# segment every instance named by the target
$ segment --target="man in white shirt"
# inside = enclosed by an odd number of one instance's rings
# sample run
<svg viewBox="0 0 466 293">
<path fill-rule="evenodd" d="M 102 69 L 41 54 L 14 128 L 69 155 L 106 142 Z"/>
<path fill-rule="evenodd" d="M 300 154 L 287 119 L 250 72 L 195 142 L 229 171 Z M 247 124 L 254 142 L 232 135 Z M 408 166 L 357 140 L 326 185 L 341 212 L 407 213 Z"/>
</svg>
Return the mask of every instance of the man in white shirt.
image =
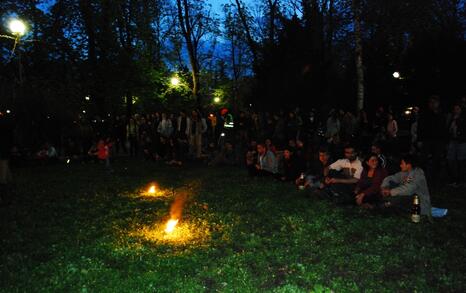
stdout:
<svg viewBox="0 0 466 293">
<path fill-rule="evenodd" d="M 352 200 L 353 196 L 353 192 L 356 184 L 360 179 L 363 169 L 362 163 L 357 157 L 357 153 L 354 147 L 349 145 L 344 148 L 344 158 L 339 160 L 338 160 L 329 166 L 329 174 L 325 180 L 325 184 L 328 186 L 327 191 L 333 198 L 339 198 L 339 200 L 344 202 Z"/>
</svg>

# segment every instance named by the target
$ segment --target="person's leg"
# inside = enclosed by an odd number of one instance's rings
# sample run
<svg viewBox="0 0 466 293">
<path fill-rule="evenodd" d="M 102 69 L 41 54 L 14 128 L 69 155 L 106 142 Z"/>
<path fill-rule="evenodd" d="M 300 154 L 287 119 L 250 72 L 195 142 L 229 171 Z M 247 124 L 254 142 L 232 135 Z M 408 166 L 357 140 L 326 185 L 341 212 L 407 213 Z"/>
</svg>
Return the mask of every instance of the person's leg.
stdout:
<svg viewBox="0 0 466 293">
<path fill-rule="evenodd" d="M 7 177 L 8 161 L 5 159 L 1 159 L 0 162 L 0 185 L 6 185 L 7 183 Z"/>
<path fill-rule="evenodd" d="M 460 143 L 458 146 L 458 151 L 457 155 L 458 163 L 458 183 L 464 185 L 466 182 L 466 143 Z"/>
<path fill-rule="evenodd" d="M 202 134 L 200 134 L 195 136 L 196 153 L 196 158 L 201 158 L 202 148 Z"/>
<path fill-rule="evenodd" d="M 447 181 L 450 183 L 454 184 L 458 183 L 458 167 L 457 152 L 457 148 L 458 144 L 455 142 L 450 142 L 448 146 L 447 153 L 447 157 L 448 175 L 449 179 Z"/>
</svg>

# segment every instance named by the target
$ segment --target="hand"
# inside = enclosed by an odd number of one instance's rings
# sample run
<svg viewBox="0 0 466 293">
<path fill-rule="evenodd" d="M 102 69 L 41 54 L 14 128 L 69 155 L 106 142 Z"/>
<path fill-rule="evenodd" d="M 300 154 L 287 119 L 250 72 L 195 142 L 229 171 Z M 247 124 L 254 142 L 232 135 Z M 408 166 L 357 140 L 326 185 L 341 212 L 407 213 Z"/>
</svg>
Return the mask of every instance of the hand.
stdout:
<svg viewBox="0 0 466 293">
<path fill-rule="evenodd" d="M 260 165 L 256 164 L 255 166 L 257 170 L 260 170 L 260 168 L 261 170 Z"/>
<path fill-rule="evenodd" d="M 365 196 L 364 193 L 360 193 L 356 195 L 356 202 L 358 205 L 362 205 L 364 197 Z"/>
<path fill-rule="evenodd" d="M 325 180 L 325 182 L 327 185 L 335 183 L 335 179 L 334 178 L 326 177 Z"/>
<path fill-rule="evenodd" d="M 391 195 L 390 190 L 389 188 L 383 188 L 382 191 L 382 195 L 385 197 L 387 197 Z"/>
</svg>

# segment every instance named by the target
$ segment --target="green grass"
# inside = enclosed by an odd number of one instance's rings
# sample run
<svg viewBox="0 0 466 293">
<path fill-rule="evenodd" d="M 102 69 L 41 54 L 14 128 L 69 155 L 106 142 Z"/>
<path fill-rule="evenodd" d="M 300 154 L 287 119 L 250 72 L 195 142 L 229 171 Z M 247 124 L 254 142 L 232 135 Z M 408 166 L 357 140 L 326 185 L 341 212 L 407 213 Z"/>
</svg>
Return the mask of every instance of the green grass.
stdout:
<svg viewBox="0 0 466 293">
<path fill-rule="evenodd" d="M 121 161 L 114 164 L 115 174 L 106 174 L 102 165 L 78 164 L 26 168 L 14 170 L 16 182 L 15 197 L 12 205 L 0 209 L 0 223 L 2 239 L 0 261 L 0 291 L 5 292 L 300 292 L 406 292 L 464 292 L 466 288 L 464 206 L 466 202 L 465 191 L 441 190 L 433 194 L 434 205 L 449 208 L 449 216 L 430 224 L 426 221 L 415 225 L 404 215 L 381 215 L 351 207 L 338 207 L 331 203 L 313 198 L 289 185 L 264 179 L 249 179 L 243 170 L 232 168 L 204 168 L 198 167 L 178 169 L 135 161 Z M 182 190 L 188 190 L 189 194 L 180 228 L 192 238 L 179 241 L 163 238 L 159 228 L 168 218 L 174 190 L 177 195 Z M 140 189 L 155 180 L 167 192 L 164 197 L 155 198 L 140 196 Z"/>
</svg>

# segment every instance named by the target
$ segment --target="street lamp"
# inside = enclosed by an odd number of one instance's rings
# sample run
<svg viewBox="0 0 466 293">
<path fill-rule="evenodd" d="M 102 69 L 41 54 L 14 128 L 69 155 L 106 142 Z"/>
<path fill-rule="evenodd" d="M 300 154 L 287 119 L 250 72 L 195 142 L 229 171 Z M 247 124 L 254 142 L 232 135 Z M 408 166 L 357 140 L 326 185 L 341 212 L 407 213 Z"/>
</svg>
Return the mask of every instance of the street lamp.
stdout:
<svg viewBox="0 0 466 293">
<path fill-rule="evenodd" d="M 399 72 L 395 72 L 392 74 L 395 79 L 400 79 L 400 73 Z"/>
<path fill-rule="evenodd" d="M 178 86 L 180 83 L 180 79 L 176 76 L 175 76 L 171 78 L 170 81 L 171 85 L 174 86 Z"/>
<path fill-rule="evenodd" d="M 24 35 L 26 31 L 26 26 L 24 22 L 18 19 L 11 19 L 9 23 L 9 28 L 12 34 L 16 36 L 18 39 Z"/>
<path fill-rule="evenodd" d="M 215 97 L 214 99 L 214 103 L 220 103 L 221 100 L 220 97 Z"/>
</svg>

